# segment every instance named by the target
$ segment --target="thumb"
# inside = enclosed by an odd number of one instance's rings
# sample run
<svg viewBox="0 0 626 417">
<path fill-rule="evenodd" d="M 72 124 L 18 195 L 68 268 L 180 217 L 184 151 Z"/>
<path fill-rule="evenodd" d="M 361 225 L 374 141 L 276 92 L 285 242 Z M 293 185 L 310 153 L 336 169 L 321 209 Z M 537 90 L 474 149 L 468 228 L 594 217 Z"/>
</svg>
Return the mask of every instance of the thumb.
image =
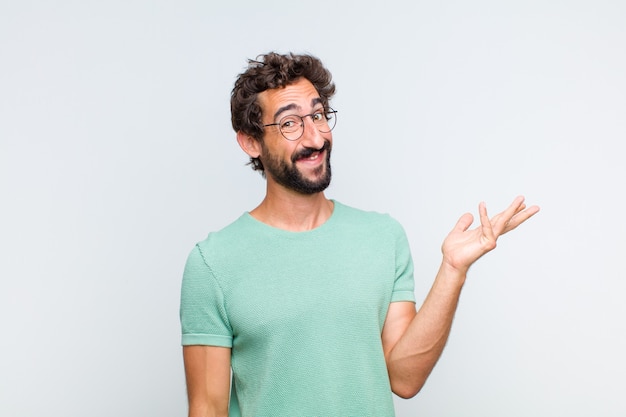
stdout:
<svg viewBox="0 0 626 417">
<path fill-rule="evenodd" d="M 460 217 L 456 224 L 454 228 L 454 231 L 464 232 L 470 227 L 474 220 L 474 216 L 470 213 L 466 213 Z"/>
</svg>

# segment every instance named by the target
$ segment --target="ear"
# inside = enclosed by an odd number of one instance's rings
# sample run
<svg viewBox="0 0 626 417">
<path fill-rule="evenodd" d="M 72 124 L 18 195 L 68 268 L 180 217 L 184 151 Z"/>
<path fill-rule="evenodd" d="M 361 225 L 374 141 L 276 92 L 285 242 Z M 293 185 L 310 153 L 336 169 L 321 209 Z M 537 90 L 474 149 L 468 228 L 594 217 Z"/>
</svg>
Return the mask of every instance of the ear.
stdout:
<svg viewBox="0 0 626 417">
<path fill-rule="evenodd" d="M 237 131 L 237 140 L 242 150 L 252 158 L 258 158 L 261 153 L 261 145 L 259 141 L 253 137 L 241 131 Z"/>
</svg>

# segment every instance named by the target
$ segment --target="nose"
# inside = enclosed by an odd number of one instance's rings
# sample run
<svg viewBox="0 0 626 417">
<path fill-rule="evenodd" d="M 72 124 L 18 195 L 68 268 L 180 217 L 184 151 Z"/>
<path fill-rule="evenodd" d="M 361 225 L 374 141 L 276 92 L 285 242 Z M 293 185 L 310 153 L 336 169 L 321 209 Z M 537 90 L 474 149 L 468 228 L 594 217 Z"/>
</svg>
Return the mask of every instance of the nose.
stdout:
<svg viewBox="0 0 626 417">
<path fill-rule="evenodd" d="M 304 146 L 316 149 L 321 149 L 324 145 L 325 140 L 331 140 L 332 136 L 331 132 L 325 133 L 320 132 L 318 128 L 314 123 L 311 116 L 303 117 L 303 132 L 302 136 L 300 140 Z"/>
</svg>

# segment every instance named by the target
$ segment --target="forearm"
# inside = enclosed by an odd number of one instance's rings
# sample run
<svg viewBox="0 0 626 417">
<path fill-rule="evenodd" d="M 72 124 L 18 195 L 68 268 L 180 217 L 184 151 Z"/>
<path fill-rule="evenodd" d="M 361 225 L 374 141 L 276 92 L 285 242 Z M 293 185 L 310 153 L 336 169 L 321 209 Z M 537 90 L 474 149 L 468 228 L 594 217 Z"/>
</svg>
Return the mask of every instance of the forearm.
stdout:
<svg viewBox="0 0 626 417">
<path fill-rule="evenodd" d="M 188 417 L 228 417 L 228 409 L 219 411 L 214 408 L 207 408 L 206 404 L 201 404 L 197 406 L 190 404 L 189 408 Z"/>
<path fill-rule="evenodd" d="M 461 271 L 450 267 L 447 263 L 443 262 L 428 295 L 418 312 L 411 321 L 403 334 L 394 346 L 387 354 L 387 364 L 392 390 L 398 395 L 405 398 L 410 398 L 418 393 L 441 355 L 447 341 L 463 284 L 466 276 L 466 271 Z"/>
<path fill-rule="evenodd" d="M 185 346 L 183 349 L 189 409 L 188 417 L 226 417 L 228 413 L 228 402 L 230 387 L 230 349 L 226 348 L 207 346 Z"/>
</svg>

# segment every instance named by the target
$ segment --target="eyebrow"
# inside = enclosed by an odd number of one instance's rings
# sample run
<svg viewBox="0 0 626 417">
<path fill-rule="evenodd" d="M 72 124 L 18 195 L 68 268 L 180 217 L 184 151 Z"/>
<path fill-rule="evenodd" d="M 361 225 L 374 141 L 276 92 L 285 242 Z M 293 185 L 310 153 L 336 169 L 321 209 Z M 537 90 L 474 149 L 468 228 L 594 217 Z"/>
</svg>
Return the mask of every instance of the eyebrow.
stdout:
<svg viewBox="0 0 626 417">
<path fill-rule="evenodd" d="M 275 113 L 274 116 L 274 120 L 276 120 L 280 114 L 281 114 L 286 111 L 300 108 L 301 107 L 293 103 L 292 103 L 278 109 Z M 322 103 L 322 99 L 319 97 L 317 97 L 311 100 L 311 107 L 313 107 L 318 104 Z"/>
</svg>

